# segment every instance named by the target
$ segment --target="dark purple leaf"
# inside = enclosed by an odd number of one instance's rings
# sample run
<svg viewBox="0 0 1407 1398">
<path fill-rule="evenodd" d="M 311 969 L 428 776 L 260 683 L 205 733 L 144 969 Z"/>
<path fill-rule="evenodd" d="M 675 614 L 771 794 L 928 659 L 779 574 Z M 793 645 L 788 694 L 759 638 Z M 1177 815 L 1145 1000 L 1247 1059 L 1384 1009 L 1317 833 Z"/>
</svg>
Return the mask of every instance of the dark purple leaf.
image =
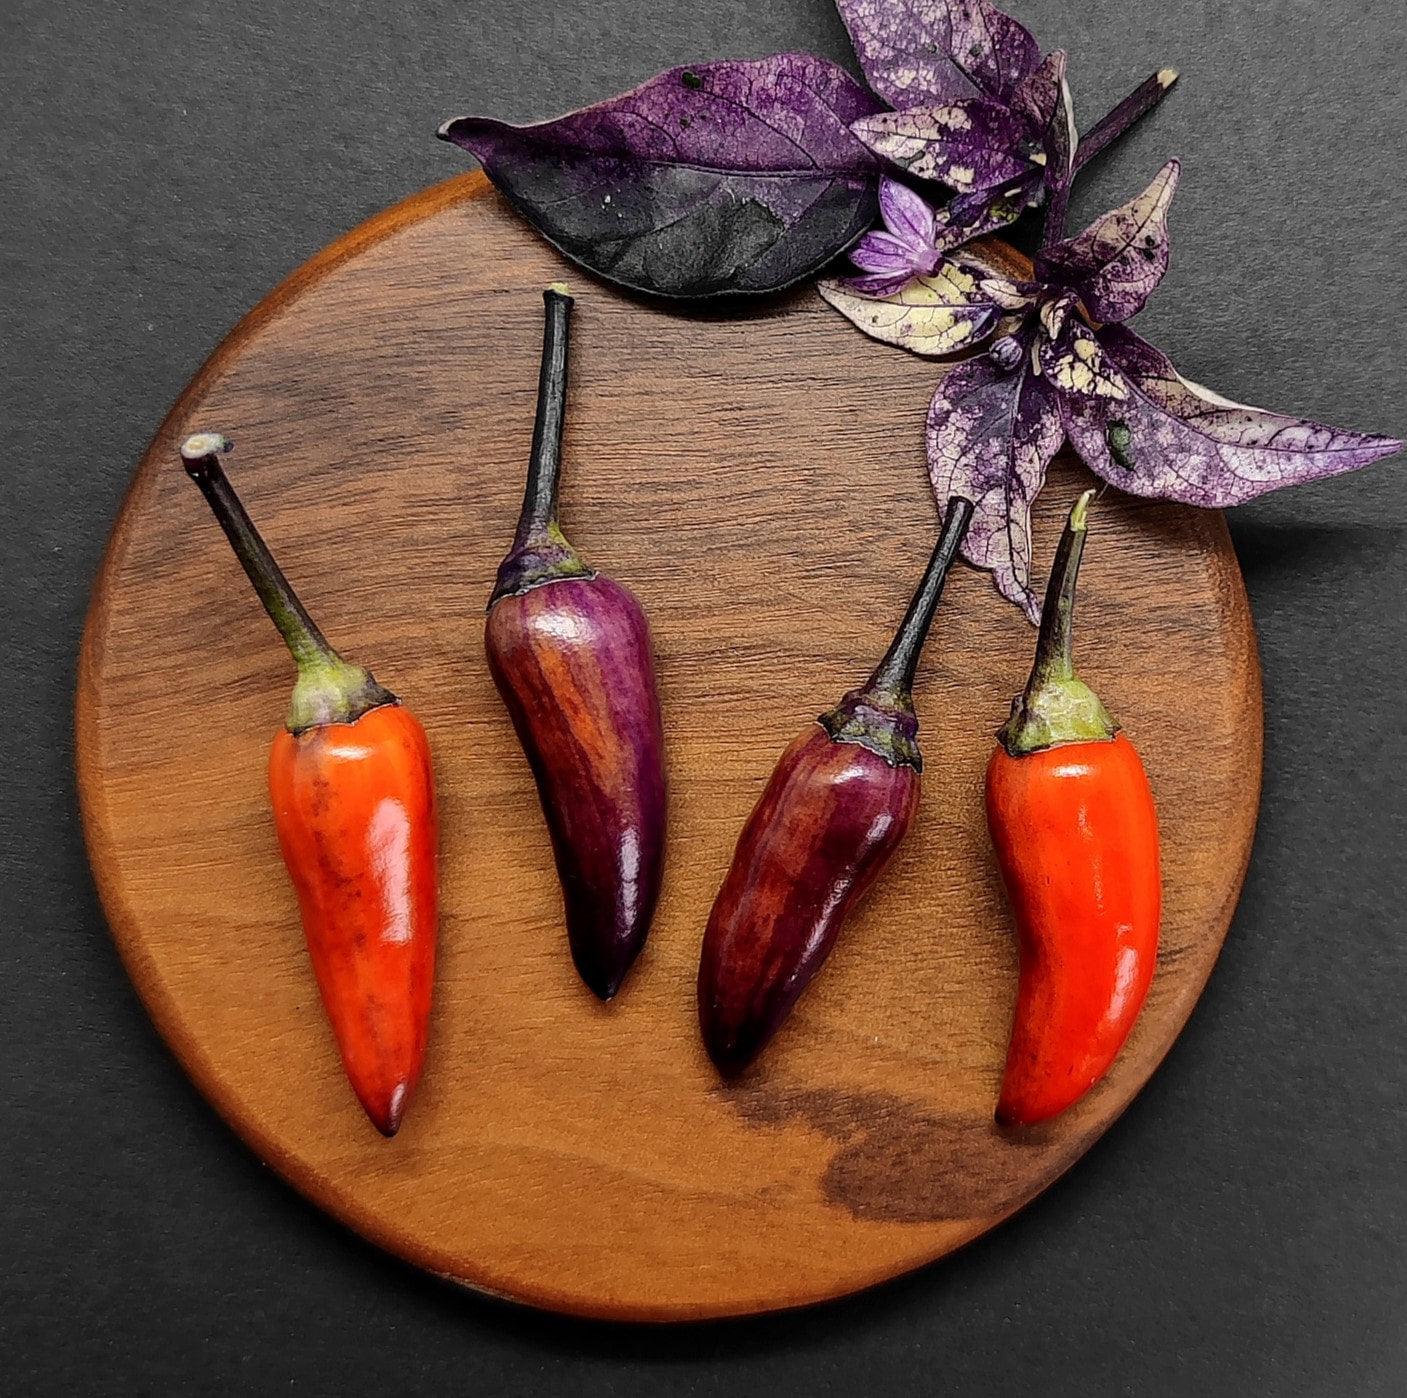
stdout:
<svg viewBox="0 0 1407 1398">
<path fill-rule="evenodd" d="M 930 275 L 910 277 L 895 289 L 880 281 L 877 294 L 859 279 L 819 282 L 818 289 L 823 298 L 872 338 L 908 349 L 923 356 L 946 356 L 969 349 L 994 328 L 1006 308 L 998 297 L 1011 294 L 1009 285 L 974 273 L 946 260 Z"/>
<path fill-rule="evenodd" d="M 1023 117 L 1032 131 L 1042 134 L 1052 124 L 1061 100 L 1061 92 L 1066 80 L 1067 54 L 1062 50 L 1054 50 L 1011 92 L 1010 107 Z"/>
<path fill-rule="evenodd" d="M 1037 272 L 1044 280 L 1071 288 L 1080 298 L 1092 317 L 1103 322 L 1120 322 L 1139 312 L 1168 269 L 1170 251 L 1166 216 L 1178 183 L 1179 161 L 1170 160 L 1141 194 L 1119 208 L 1103 215 L 1080 234 L 1045 250 L 1037 260 Z"/>
<path fill-rule="evenodd" d="M 858 120 L 851 129 L 871 149 L 918 178 L 942 182 L 963 193 L 992 189 L 1027 174 L 1035 164 L 1044 165 L 1046 157 L 1031 141 L 1024 120 L 1001 104 L 982 98 L 970 98 L 944 105 L 920 107 L 898 112 L 884 112 Z"/>
<path fill-rule="evenodd" d="M 1123 396 L 1061 393 L 1062 415 L 1071 441 L 1094 472 L 1128 493 L 1177 500 L 1203 507 L 1228 507 L 1272 490 L 1356 469 L 1402 449 L 1399 441 L 1353 432 L 1234 404 L 1179 376 L 1165 356 L 1124 326 L 1108 326 L 1097 333 L 1106 361 L 1112 367 Z"/>
<path fill-rule="evenodd" d="M 669 70 L 629 93 L 549 122 L 523 128 L 472 116 L 445 123 L 439 134 L 477 156 L 498 188 L 550 242 L 594 272 L 629 287 L 668 296 L 685 297 L 775 290 L 806 277 L 847 247 L 874 221 L 879 164 L 848 126 L 879 108 L 875 99 L 839 67 L 807 54 L 785 54 L 757 61 L 725 61 Z"/>
<path fill-rule="evenodd" d="M 943 379 L 930 405 L 927 429 L 928 468 L 935 493 L 940 502 L 958 494 L 974 501 L 974 514 L 962 547 L 963 556 L 976 566 L 991 571 L 998 590 L 1036 621 L 1040 604 L 1030 585 L 1031 537 L 1030 506 L 1064 437 L 1057 397 L 1032 370 L 1031 355 L 1018 345 L 1014 369 L 1007 370 L 987 356 L 962 363 Z"/>
<path fill-rule="evenodd" d="M 837 0 L 837 5 L 866 76 L 874 90 L 896 109 L 940 104 L 976 95 L 1003 100 L 1040 62 L 1039 47 L 1027 29 L 986 0 Z"/>
</svg>

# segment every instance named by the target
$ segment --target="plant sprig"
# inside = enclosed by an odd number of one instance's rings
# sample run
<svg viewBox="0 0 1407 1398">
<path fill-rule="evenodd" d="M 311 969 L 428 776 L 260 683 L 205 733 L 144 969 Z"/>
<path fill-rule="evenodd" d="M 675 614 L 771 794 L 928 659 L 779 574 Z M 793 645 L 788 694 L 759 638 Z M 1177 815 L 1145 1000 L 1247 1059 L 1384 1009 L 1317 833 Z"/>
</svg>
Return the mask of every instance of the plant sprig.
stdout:
<svg viewBox="0 0 1407 1398">
<path fill-rule="evenodd" d="M 1401 449 L 1398 441 L 1236 405 L 1182 377 L 1163 355 L 1126 326 L 1165 276 L 1171 257 L 1166 217 L 1181 174 L 1178 160 L 1168 161 L 1141 194 L 1067 238 L 1069 196 L 1079 171 L 1158 105 L 1178 77 L 1171 68 L 1150 75 L 1081 138 L 1076 134 L 1064 52 L 1043 53 L 1029 30 L 987 0 L 836 0 L 872 92 L 827 61 L 801 53 L 672 69 L 623 96 L 533 127 L 465 117 L 445 124 L 439 134 L 474 153 L 517 209 L 569 257 L 614 282 L 657 295 L 699 297 L 771 292 L 813 275 L 847 249 L 857 275 L 819 282 L 821 296 L 870 337 L 927 356 L 971 355 L 941 378 L 929 407 L 926 436 L 929 474 L 939 503 L 960 495 L 976 504 L 962 552 L 1035 622 L 1040 604 L 1031 582 L 1031 507 L 1053 458 L 1067 440 L 1099 477 L 1127 492 L 1213 508 L 1366 465 Z M 1031 281 L 1015 281 L 987 263 L 976 241 L 1035 209 L 1044 221 Z"/>
</svg>

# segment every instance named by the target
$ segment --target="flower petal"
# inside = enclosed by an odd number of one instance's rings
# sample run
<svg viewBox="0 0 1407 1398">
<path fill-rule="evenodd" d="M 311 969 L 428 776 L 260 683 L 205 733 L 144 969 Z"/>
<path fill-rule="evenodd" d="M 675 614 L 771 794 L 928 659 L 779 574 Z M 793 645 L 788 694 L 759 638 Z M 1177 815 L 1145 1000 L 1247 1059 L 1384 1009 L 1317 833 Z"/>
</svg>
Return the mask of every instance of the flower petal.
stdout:
<svg viewBox="0 0 1407 1398">
<path fill-rule="evenodd" d="M 880 215 L 891 234 L 915 249 L 926 251 L 933 249 L 935 230 L 935 211 L 920 195 L 900 182 L 886 176 L 881 179 L 879 190 Z"/>
<path fill-rule="evenodd" d="M 819 285 L 832 285 L 868 298 L 887 298 L 900 290 L 912 279 L 913 273 L 907 270 L 893 273 L 873 273 L 826 283 Z"/>
<path fill-rule="evenodd" d="M 891 234 L 881 231 L 873 231 L 863 236 L 849 254 L 850 262 L 863 271 L 877 273 L 888 273 L 903 271 L 910 274 L 923 269 L 919 265 L 919 255 L 910 247 Z"/>
</svg>

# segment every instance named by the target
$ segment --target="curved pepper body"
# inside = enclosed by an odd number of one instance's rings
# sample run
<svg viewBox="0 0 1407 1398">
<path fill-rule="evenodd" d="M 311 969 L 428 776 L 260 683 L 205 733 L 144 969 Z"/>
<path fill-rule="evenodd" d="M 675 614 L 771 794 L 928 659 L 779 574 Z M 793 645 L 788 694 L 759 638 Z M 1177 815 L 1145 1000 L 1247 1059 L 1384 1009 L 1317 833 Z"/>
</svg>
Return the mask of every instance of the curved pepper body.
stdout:
<svg viewBox="0 0 1407 1398">
<path fill-rule="evenodd" d="M 741 834 L 727 875 L 715 902 L 705 936 L 698 981 L 699 1020 L 708 1053 L 723 1073 L 743 1070 L 779 1028 L 828 955 L 851 908 L 882 871 L 909 828 L 918 805 L 920 777 L 913 765 L 894 765 L 862 744 L 835 740 L 817 724 L 787 747 Z"/>
<path fill-rule="evenodd" d="M 1004 1123 L 1026 1125 L 1052 1118 L 1082 1097 L 1106 1072 L 1123 1045 L 1143 1005 L 1156 965 L 1161 905 L 1159 840 L 1153 796 L 1137 750 L 1121 732 L 1106 740 L 1066 743 L 1017 756 L 998 746 L 987 770 L 986 798 L 989 827 L 1017 924 L 1020 946 L 1019 986 L 1014 1025 L 997 1114 Z"/>
<path fill-rule="evenodd" d="M 533 770 L 551 838 L 565 902 L 566 924 L 573 959 L 585 983 L 602 999 L 613 997 L 645 940 L 660 889 L 665 839 L 666 803 L 662 728 L 648 623 L 640 604 L 629 590 L 607 577 L 561 578 L 494 600 L 488 615 L 485 644 L 491 671 Z"/>
<path fill-rule="evenodd" d="M 434 973 L 437 912 L 437 824 L 430 753 L 423 727 L 406 708 L 386 703 L 349 722 L 326 723 L 296 734 L 282 730 L 274 741 L 269 764 L 269 787 L 280 846 L 298 897 L 311 962 L 349 1081 L 372 1121 L 385 1136 L 395 1132 L 422 1070 Z"/>
</svg>

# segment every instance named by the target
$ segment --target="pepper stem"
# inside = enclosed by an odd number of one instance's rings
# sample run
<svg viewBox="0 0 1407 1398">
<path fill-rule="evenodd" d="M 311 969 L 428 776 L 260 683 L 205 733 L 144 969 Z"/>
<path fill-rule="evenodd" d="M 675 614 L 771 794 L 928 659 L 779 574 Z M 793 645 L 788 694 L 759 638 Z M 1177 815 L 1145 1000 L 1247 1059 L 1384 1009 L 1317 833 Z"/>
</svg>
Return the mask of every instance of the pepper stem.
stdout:
<svg viewBox="0 0 1407 1398">
<path fill-rule="evenodd" d="M 1081 494 L 1072 507 L 1055 556 L 1047 588 L 1033 666 L 1025 690 L 1013 702 L 1011 717 L 998 736 L 1009 753 L 1018 756 L 1065 743 L 1112 739 L 1117 728 L 1097 696 L 1076 676 L 1073 663 L 1073 626 L 1077 581 L 1088 529 L 1088 509 L 1095 492 L 1092 488 Z"/>
<path fill-rule="evenodd" d="M 972 502 L 956 496 L 949 500 L 940 537 L 891 645 L 865 685 L 846 694 L 834 708 L 821 715 L 818 720 L 835 742 L 860 744 L 881 757 L 892 766 L 910 766 L 921 772 L 923 763 L 917 740 L 918 725 L 913 703 L 912 690 L 918 663 L 949 572 L 974 511 Z"/>
<path fill-rule="evenodd" d="M 536 411 L 527 482 L 512 547 L 500 566 L 489 606 L 504 596 L 517 594 L 559 578 L 595 576 L 576 553 L 561 530 L 557 518 L 569 361 L 570 319 L 574 302 L 564 283 L 551 283 L 543 292 L 545 314 Z"/>
<path fill-rule="evenodd" d="M 1158 105 L 1179 76 L 1175 69 L 1164 68 L 1151 75 L 1095 124 L 1078 142 L 1068 171 L 1053 189 L 1045 214 L 1041 242 L 1043 252 L 1063 240 L 1074 179 L 1083 166 L 1124 135 L 1139 120 Z"/>
<path fill-rule="evenodd" d="M 920 657 L 934 618 L 950 568 L 957 555 L 974 509 L 972 502 L 954 495 L 948 502 L 941 533 L 920 583 L 889 648 L 866 685 L 867 690 L 898 696 L 911 695 Z"/>
<path fill-rule="evenodd" d="M 286 726 L 295 734 L 327 722 L 351 722 L 373 707 L 397 702 L 395 695 L 376 682 L 370 672 L 343 659 L 323 636 L 269 550 L 224 472 L 219 458 L 234 445 L 220 433 L 201 432 L 188 437 L 179 449 L 187 472 L 200 489 L 267 612 L 287 646 L 299 670 Z"/>
<path fill-rule="evenodd" d="M 1094 125 L 1079 141 L 1073 160 L 1073 167 L 1076 171 L 1125 134 L 1134 124 L 1158 105 L 1180 76 L 1174 68 L 1164 68 L 1151 75 Z"/>
<path fill-rule="evenodd" d="M 569 357 L 570 318 L 574 302 L 563 283 L 551 283 L 543 292 L 545 316 L 536 413 L 527 481 L 515 538 L 515 547 L 523 547 L 530 539 L 541 536 L 556 522 Z"/>
</svg>

